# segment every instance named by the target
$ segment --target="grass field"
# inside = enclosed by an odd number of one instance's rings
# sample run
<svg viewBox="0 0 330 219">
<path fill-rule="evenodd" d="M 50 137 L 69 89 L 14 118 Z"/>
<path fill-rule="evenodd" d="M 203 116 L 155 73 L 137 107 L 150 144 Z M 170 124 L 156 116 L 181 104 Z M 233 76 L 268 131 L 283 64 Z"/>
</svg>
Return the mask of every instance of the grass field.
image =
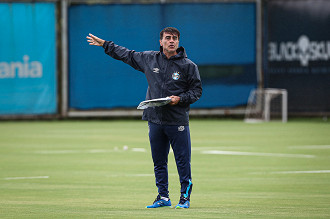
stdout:
<svg viewBox="0 0 330 219">
<path fill-rule="evenodd" d="M 156 198 L 157 190 L 154 184 L 153 168 L 148 139 L 148 129 L 145 121 L 42 121 L 0 122 L 0 218 L 297 218 L 330 218 L 330 122 L 319 119 L 299 119 L 291 120 L 286 124 L 275 122 L 259 124 L 247 124 L 240 120 L 216 119 L 198 120 L 191 120 L 193 189 L 190 209 L 144 209 Z M 174 206 L 179 201 L 179 181 L 172 152 L 169 156 L 170 197 Z M 128 150 L 123 149 L 126 144 Z"/>
</svg>

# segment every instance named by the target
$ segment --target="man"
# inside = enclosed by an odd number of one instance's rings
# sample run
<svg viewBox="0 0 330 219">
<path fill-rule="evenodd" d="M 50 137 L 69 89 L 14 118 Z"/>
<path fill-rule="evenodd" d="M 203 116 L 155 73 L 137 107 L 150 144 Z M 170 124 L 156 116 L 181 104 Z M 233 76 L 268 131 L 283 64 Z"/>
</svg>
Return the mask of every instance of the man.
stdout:
<svg viewBox="0 0 330 219">
<path fill-rule="evenodd" d="M 171 202 L 169 198 L 168 183 L 168 173 L 167 166 L 169 150 L 171 145 L 174 153 L 181 186 L 181 193 L 180 200 L 176 208 L 190 208 L 190 195 L 192 190 L 191 171 L 191 147 L 189 125 L 189 113 L 190 105 L 199 99 L 202 93 L 201 81 L 197 65 L 187 58 L 184 47 L 179 47 L 180 32 L 175 28 L 171 27 L 167 27 L 160 32 L 160 51 L 151 51 L 137 52 L 115 44 L 111 41 L 106 41 L 91 34 L 87 37 L 89 45 L 102 46 L 107 54 L 113 58 L 125 62 L 135 69 L 145 73 L 148 83 L 148 87 L 146 100 L 170 96 L 171 101 L 168 105 L 157 107 L 151 107 L 144 110 L 142 119 L 148 121 L 149 131 L 149 137 L 156 181 L 156 185 L 158 188 L 158 195 L 154 203 L 146 208 L 156 208 L 160 207 L 171 206 Z"/>
</svg>

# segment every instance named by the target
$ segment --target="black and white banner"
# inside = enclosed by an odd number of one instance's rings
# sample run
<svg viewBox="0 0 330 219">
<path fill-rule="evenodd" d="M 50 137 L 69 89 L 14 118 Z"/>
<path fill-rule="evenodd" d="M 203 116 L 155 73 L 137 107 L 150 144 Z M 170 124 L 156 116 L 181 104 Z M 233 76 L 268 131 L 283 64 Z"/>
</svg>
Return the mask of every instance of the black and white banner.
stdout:
<svg viewBox="0 0 330 219">
<path fill-rule="evenodd" d="M 265 30 L 264 59 L 265 87 L 283 88 L 288 90 L 289 98 L 289 111 L 294 112 L 317 113 L 330 112 L 330 1 L 326 0 L 302 0 L 298 1 L 292 0 L 270 0 L 266 2 Z"/>
</svg>

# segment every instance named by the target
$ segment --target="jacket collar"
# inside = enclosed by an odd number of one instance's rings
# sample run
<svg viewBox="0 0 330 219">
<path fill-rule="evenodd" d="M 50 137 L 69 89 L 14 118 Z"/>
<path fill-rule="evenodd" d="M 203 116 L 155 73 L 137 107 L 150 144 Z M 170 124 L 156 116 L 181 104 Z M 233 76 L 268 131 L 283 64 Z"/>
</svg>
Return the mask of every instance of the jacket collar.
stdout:
<svg viewBox="0 0 330 219">
<path fill-rule="evenodd" d="M 187 57 L 184 47 L 182 47 L 182 46 L 178 48 L 177 51 L 177 55 L 171 57 L 170 59 L 174 59 L 187 58 Z M 162 55 L 166 57 L 164 53 L 163 52 L 163 48 L 164 47 L 160 46 L 160 51 Z"/>
</svg>

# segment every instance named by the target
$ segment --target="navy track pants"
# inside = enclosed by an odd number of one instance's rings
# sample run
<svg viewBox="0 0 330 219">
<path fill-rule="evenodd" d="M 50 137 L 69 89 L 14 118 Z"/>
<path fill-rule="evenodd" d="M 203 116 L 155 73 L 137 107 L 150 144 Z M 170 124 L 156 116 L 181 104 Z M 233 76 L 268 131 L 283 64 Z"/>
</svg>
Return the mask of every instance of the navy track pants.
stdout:
<svg viewBox="0 0 330 219">
<path fill-rule="evenodd" d="M 158 188 L 158 194 L 164 197 L 169 197 L 168 184 L 168 171 L 167 167 L 169 150 L 171 145 L 173 150 L 181 186 L 181 195 L 189 199 L 192 188 L 191 175 L 191 146 L 190 133 L 189 126 L 161 125 L 149 122 L 149 137 L 151 148 L 152 157 L 154 165 L 154 169 L 156 184 Z"/>
</svg>

